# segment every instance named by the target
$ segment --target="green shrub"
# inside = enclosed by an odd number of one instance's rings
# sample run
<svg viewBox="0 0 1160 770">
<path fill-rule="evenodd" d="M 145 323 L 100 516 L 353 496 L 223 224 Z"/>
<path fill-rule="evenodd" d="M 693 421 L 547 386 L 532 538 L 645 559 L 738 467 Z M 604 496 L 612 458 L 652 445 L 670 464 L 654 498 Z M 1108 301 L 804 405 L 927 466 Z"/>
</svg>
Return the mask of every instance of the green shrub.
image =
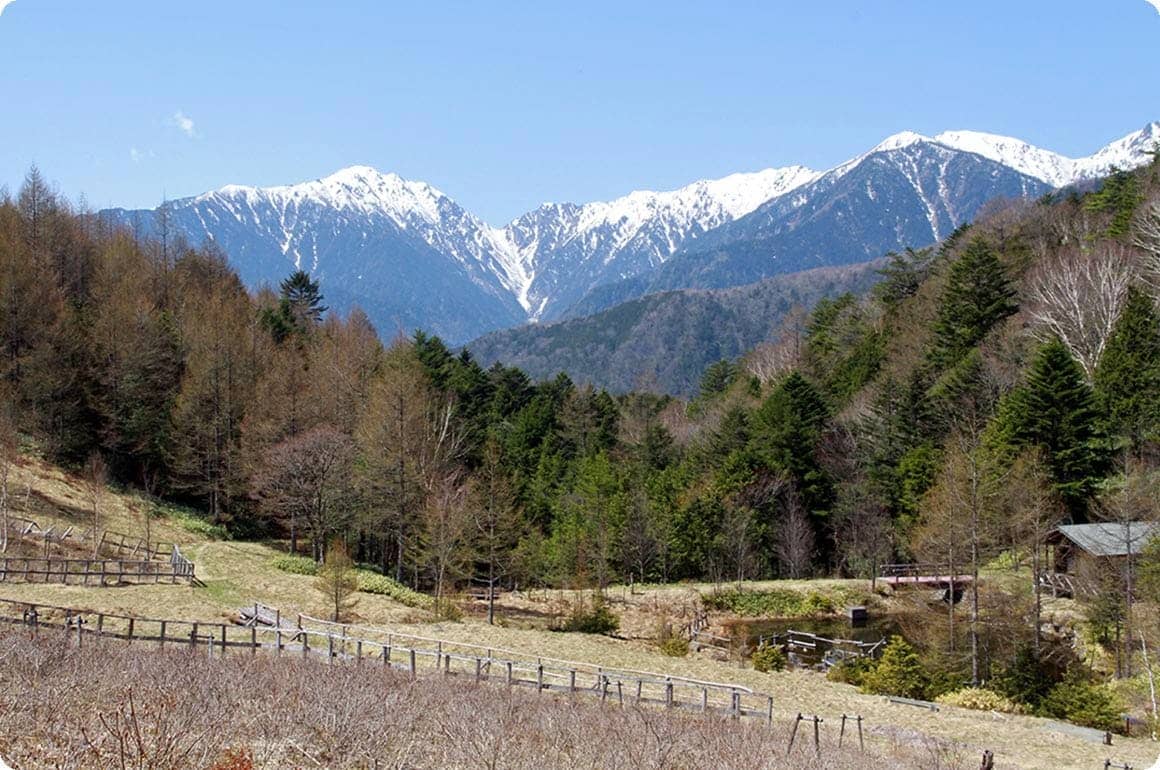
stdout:
<svg viewBox="0 0 1160 770">
<path fill-rule="evenodd" d="M 786 618 L 801 618 L 834 613 L 836 607 L 834 600 L 829 596 L 816 592 L 805 594 L 790 590 L 776 589 L 761 591 L 744 591 L 733 589 L 714 593 L 702 598 L 704 605 L 710 609 L 724 611 L 743 616 Z"/>
<path fill-rule="evenodd" d="M 658 648 L 662 654 L 672 657 L 685 657 L 689 651 L 689 641 L 680 636 L 673 636 L 662 640 L 658 644 Z"/>
<path fill-rule="evenodd" d="M 432 604 L 431 597 L 411 589 L 389 577 L 364 568 L 353 570 L 358 582 L 358 591 L 373 594 L 386 596 L 406 606 L 417 608 L 430 608 Z M 310 557 L 284 554 L 274 558 L 270 563 L 275 569 L 292 574 L 308 576 L 317 576 L 319 567 Z"/>
<path fill-rule="evenodd" d="M 356 573 L 358 578 L 358 590 L 362 592 L 386 596 L 409 607 L 420 608 L 428 608 L 434 603 L 430 596 L 416 591 L 387 576 L 365 569 L 357 569 Z"/>
<path fill-rule="evenodd" d="M 1119 731 L 1123 730 L 1122 705 L 1109 688 L 1091 682 L 1078 667 L 1069 671 L 1065 678 L 1050 690 L 1040 706 L 1040 712 L 1044 715 L 1062 719 L 1083 726 L 1106 731 Z"/>
<path fill-rule="evenodd" d="M 1025 644 L 1019 647 L 1011 661 L 991 680 L 991 686 L 995 691 L 1009 700 L 1035 708 L 1039 705 L 1055 683 L 1060 681 L 1060 674 L 1038 656 L 1031 645 Z"/>
<path fill-rule="evenodd" d="M 156 516 L 164 516 L 173 520 L 181 526 L 187 532 L 212 540 L 230 540 L 230 534 L 225 526 L 213 523 L 189 510 L 179 508 L 156 506 L 151 515 Z"/>
<path fill-rule="evenodd" d="M 278 570 L 292 574 L 310 576 L 316 576 L 318 571 L 318 566 L 314 560 L 308 557 L 293 555 L 279 555 L 272 560 L 271 566 Z"/>
<path fill-rule="evenodd" d="M 597 595 L 590 610 L 586 608 L 582 600 L 575 605 L 571 614 L 562 624 L 557 626 L 555 630 L 566 632 L 572 632 L 609 635 L 618 630 L 620 618 L 610 610 L 601 598 Z"/>
<path fill-rule="evenodd" d="M 754 651 L 751 655 L 751 662 L 755 670 L 761 672 L 780 671 L 784 670 L 788 662 L 783 648 L 779 645 L 772 645 L 764 641 Z"/>
<path fill-rule="evenodd" d="M 851 684 L 861 688 L 867 677 L 873 673 L 877 665 L 877 661 L 867 657 L 859 657 L 845 660 L 831 667 L 827 672 L 827 680 L 834 682 Z"/>
<path fill-rule="evenodd" d="M 1022 704 L 1015 702 L 992 690 L 984 688 L 966 687 L 940 695 L 935 700 L 941 704 L 956 706 L 969 709 L 1015 714 L 1024 714 L 1028 712 L 1027 707 Z"/>
<path fill-rule="evenodd" d="M 887 645 L 880 659 L 872 672 L 865 676 L 861 689 L 868 693 L 921 699 L 927 697 L 930 684 L 930 678 L 915 649 L 899 636 L 894 636 Z"/>
</svg>

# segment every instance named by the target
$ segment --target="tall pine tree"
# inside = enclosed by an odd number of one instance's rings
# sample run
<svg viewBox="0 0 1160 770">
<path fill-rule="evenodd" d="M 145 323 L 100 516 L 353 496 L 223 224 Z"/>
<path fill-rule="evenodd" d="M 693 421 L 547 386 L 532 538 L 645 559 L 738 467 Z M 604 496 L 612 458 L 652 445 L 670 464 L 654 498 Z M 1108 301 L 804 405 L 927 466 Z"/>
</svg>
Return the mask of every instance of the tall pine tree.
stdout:
<svg viewBox="0 0 1160 770">
<path fill-rule="evenodd" d="M 1145 442 L 1155 439 L 1160 429 L 1160 317 L 1151 297 L 1133 286 L 1129 293 L 1096 370 L 1094 382 L 1098 401 L 1109 433 L 1120 436 L 1125 446 L 1138 454 Z"/>
<path fill-rule="evenodd" d="M 931 357 L 933 363 L 940 367 L 953 365 L 972 348 L 977 345 L 998 322 L 1016 311 L 1015 294 L 1005 270 L 991 246 L 981 237 L 975 237 L 965 248 L 961 257 L 951 265 L 947 284 L 941 295 L 935 327 L 935 339 Z"/>
<path fill-rule="evenodd" d="M 1085 521 L 1088 502 L 1111 467 L 1106 443 L 1099 428 L 1099 418 L 1094 395 L 1084 378 L 1082 369 L 1060 340 L 1052 340 L 1040 349 L 1032 363 L 1025 385 L 1010 394 L 1001 408 L 1000 421 L 1007 424 L 999 430 L 1017 446 L 1037 446 L 1042 449 L 1053 485 L 1074 520 Z"/>
</svg>

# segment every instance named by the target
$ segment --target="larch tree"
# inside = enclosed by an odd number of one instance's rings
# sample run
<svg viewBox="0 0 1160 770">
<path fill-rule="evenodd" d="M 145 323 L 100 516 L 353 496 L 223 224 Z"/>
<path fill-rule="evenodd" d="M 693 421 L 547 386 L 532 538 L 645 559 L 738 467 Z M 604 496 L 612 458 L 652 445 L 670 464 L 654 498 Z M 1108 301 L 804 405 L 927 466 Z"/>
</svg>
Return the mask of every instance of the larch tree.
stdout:
<svg viewBox="0 0 1160 770">
<path fill-rule="evenodd" d="M 347 620 L 350 612 L 357 603 L 358 578 L 354 564 L 341 538 L 335 537 L 326 549 L 324 562 L 318 569 L 314 587 L 325 597 L 332 621 L 341 622 Z"/>
</svg>

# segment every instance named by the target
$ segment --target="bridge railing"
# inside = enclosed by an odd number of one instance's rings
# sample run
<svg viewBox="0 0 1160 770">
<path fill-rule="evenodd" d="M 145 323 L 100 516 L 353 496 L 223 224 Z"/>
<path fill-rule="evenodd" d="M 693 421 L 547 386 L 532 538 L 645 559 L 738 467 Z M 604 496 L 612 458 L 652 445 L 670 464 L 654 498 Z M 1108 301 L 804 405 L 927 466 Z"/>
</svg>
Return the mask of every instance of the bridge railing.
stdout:
<svg viewBox="0 0 1160 770">
<path fill-rule="evenodd" d="M 951 575 L 951 565 L 947 563 L 939 563 L 928 562 L 924 563 L 902 563 L 881 565 L 878 572 L 878 578 L 884 578 L 929 577 L 936 576 Z"/>
</svg>

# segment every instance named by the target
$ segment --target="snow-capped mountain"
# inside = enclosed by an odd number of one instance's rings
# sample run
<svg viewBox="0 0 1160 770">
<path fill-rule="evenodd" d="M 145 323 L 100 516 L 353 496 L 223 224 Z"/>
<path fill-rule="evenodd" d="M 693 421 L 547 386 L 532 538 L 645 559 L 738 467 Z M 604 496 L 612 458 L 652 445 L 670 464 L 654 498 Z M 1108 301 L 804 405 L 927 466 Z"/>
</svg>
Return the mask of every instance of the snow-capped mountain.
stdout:
<svg viewBox="0 0 1160 770">
<path fill-rule="evenodd" d="M 322 179 L 288 186 L 259 188 L 234 185 L 166 204 L 170 225 L 195 244 L 212 240 L 226 252 L 249 285 L 275 284 L 297 265 L 320 277 L 330 305 L 341 311 L 358 304 L 385 333 L 422 327 L 457 343 L 514 323 L 561 318 L 660 288 L 734 285 L 802 268 L 872 259 L 893 248 L 931 244 L 974 215 L 982 204 L 995 196 L 1028 196 L 1144 163 L 1160 134 L 1160 123 L 1153 123 L 1086 158 L 1071 159 L 1012 138 L 971 131 L 949 131 L 930 137 L 906 131 L 888 138 L 870 150 L 825 172 L 794 166 L 700 181 L 669 192 L 638 191 L 608 202 L 545 204 L 501 228 L 485 223 L 432 186 L 359 165 Z M 154 227 L 156 212 L 112 210 L 102 213 L 109 221 L 147 230 Z"/>
<path fill-rule="evenodd" d="M 532 266 L 526 306 L 532 320 L 552 319 L 595 286 L 639 275 L 660 265 L 679 248 L 712 229 L 747 214 L 765 202 L 818 178 L 818 172 L 797 166 L 696 182 L 677 190 L 665 192 L 638 191 L 612 201 L 583 204 L 546 204 L 520 217 L 506 227 L 504 231 L 521 256 L 521 263 Z"/>
</svg>

